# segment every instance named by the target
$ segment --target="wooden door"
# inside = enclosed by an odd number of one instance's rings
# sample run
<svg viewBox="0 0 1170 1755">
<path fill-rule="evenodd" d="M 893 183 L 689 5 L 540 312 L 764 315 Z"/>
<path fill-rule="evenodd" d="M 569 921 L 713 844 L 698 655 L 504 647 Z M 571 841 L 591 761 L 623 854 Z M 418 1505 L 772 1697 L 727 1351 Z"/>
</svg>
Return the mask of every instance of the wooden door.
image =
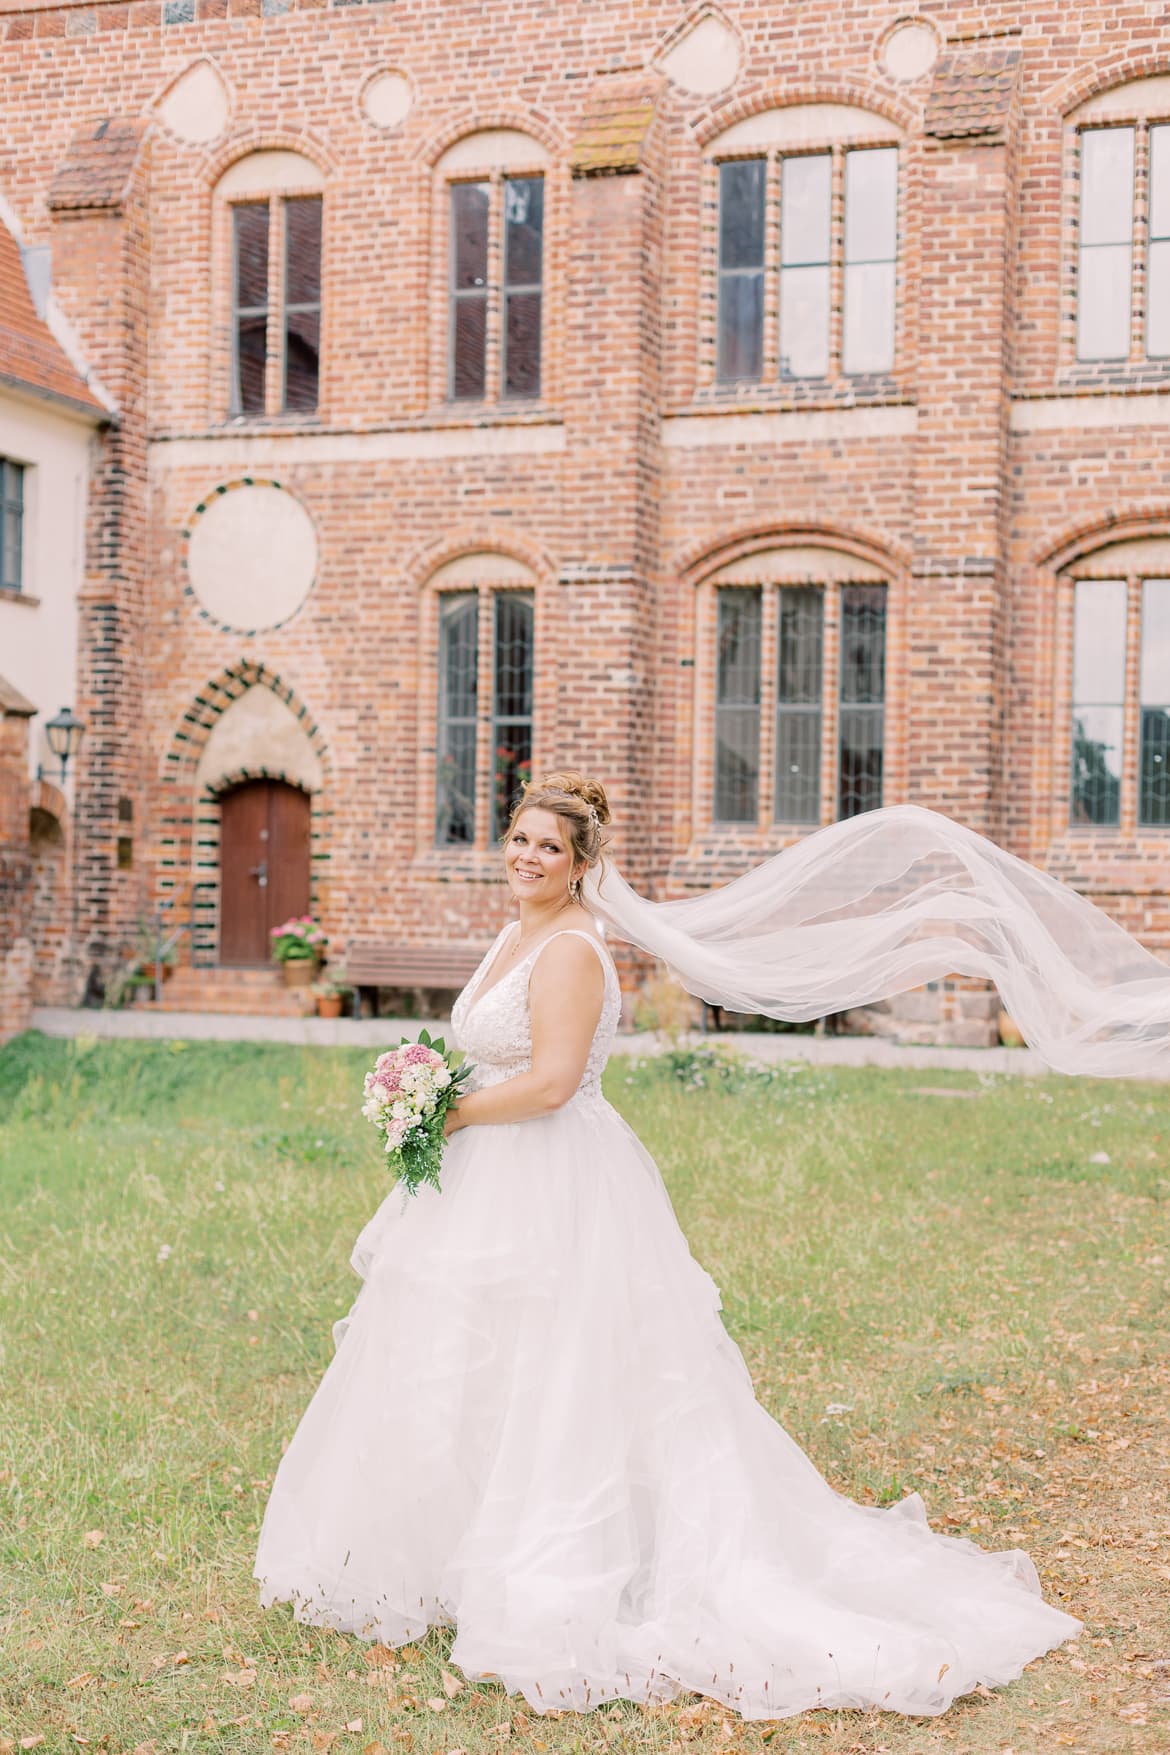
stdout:
<svg viewBox="0 0 1170 1755">
<path fill-rule="evenodd" d="M 264 964 L 270 960 L 270 930 L 290 916 L 309 913 L 310 885 L 310 802 L 307 793 L 283 782 L 251 781 L 233 789 L 221 798 L 221 888 L 220 963 L 236 966 Z"/>
</svg>

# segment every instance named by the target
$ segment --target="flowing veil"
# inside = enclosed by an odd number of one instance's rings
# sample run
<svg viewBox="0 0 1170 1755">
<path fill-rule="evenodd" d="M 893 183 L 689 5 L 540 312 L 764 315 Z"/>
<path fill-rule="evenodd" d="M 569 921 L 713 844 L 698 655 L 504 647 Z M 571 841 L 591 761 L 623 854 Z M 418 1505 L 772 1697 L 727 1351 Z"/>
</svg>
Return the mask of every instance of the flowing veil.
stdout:
<svg viewBox="0 0 1170 1755">
<path fill-rule="evenodd" d="M 588 872 L 581 887 L 588 907 L 615 935 L 663 961 L 691 994 L 731 1010 L 799 1022 L 878 1001 L 953 974 L 990 979 L 1030 1045 L 1055 1069 L 1072 1075 L 1170 1077 L 1170 969 L 1079 893 L 939 813 L 917 806 L 894 806 L 842 821 L 814 833 L 722 887 L 672 901 L 651 902 L 634 891 L 607 857 Z"/>
</svg>

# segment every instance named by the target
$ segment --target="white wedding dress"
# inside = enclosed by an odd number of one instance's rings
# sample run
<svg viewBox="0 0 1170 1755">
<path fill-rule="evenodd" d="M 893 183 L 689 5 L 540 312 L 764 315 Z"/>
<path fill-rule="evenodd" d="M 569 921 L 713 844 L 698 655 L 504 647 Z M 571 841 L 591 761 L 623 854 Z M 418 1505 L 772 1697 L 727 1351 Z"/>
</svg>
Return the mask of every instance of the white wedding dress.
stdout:
<svg viewBox="0 0 1170 1755">
<path fill-rule="evenodd" d="M 720 1700 L 749 1718 L 779 1718 L 821 1705 L 937 1715 L 965 1691 L 1014 1679 L 1029 1661 L 1079 1632 L 1079 1622 L 1042 1600 L 1033 1563 L 1020 1551 L 991 1553 L 930 1530 L 917 1494 L 886 1510 L 856 1505 L 837 1493 L 756 1400 L 744 1360 L 722 1325 L 717 1287 L 691 1256 L 656 1165 L 600 1091 L 621 1002 L 615 969 L 598 935 L 585 931 L 605 966 L 605 1000 L 581 1084 L 570 1102 L 543 1119 L 461 1129 L 447 1142 L 440 1193 L 426 1188 L 412 1201 L 393 1189 L 357 1239 L 352 1264 L 365 1282 L 348 1317 L 336 1326 L 337 1351 L 279 1466 L 255 1561 L 264 1603 L 291 1601 L 299 1618 L 398 1646 L 440 1622 L 458 1627 L 450 1657 L 470 1677 L 494 1675 L 536 1709 L 589 1709 L 614 1698 L 665 1700 L 686 1689 Z M 472 1087 L 508 1079 L 529 1066 L 528 978 L 539 947 L 476 997 L 511 926 L 503 931 L 453 1008 L 454 1035 L 476 1068 Z"/>
</svg>

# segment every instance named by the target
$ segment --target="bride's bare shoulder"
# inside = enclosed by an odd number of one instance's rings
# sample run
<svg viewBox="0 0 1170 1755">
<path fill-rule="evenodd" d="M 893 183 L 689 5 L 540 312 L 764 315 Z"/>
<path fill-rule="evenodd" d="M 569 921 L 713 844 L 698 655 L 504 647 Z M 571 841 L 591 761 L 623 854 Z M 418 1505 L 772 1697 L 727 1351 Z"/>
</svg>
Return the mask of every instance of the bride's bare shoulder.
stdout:
<svg viewBox="0 0 1170 1755">
<path fill-rule="evenodd" d="M 555 934 L 542 945 L 535 959 L 532 974 L 532 986 L 556 986 L 562 990 L 567 986 L 588 991 L 603 981 L 603 959 L 609 958 L 599 934 L 583 927 L 580 931 L 563 931 Z"/>
</svg>

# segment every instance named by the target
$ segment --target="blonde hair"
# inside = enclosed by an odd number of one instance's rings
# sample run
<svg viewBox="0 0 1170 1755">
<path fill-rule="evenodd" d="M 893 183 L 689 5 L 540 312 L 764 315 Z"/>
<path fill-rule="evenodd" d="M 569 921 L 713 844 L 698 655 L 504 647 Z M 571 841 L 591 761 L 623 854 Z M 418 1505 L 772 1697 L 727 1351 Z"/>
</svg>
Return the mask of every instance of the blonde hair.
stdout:
<svg viewBox="0 0 1170 1755">
<path fill-rule="evenodd" d="M 555 814 L 566 827 L 574 865 L 582 861 L 588 868 L 599 862 L 607 841 L 603 831 L 612 819 L 605 790 L 601 783 L 574 771 L 557 771 L 527 784 L 511 815 L 505 837 L 510 838 L 520 814 L 529 809 L 545 809 Z"/>
</svg>

